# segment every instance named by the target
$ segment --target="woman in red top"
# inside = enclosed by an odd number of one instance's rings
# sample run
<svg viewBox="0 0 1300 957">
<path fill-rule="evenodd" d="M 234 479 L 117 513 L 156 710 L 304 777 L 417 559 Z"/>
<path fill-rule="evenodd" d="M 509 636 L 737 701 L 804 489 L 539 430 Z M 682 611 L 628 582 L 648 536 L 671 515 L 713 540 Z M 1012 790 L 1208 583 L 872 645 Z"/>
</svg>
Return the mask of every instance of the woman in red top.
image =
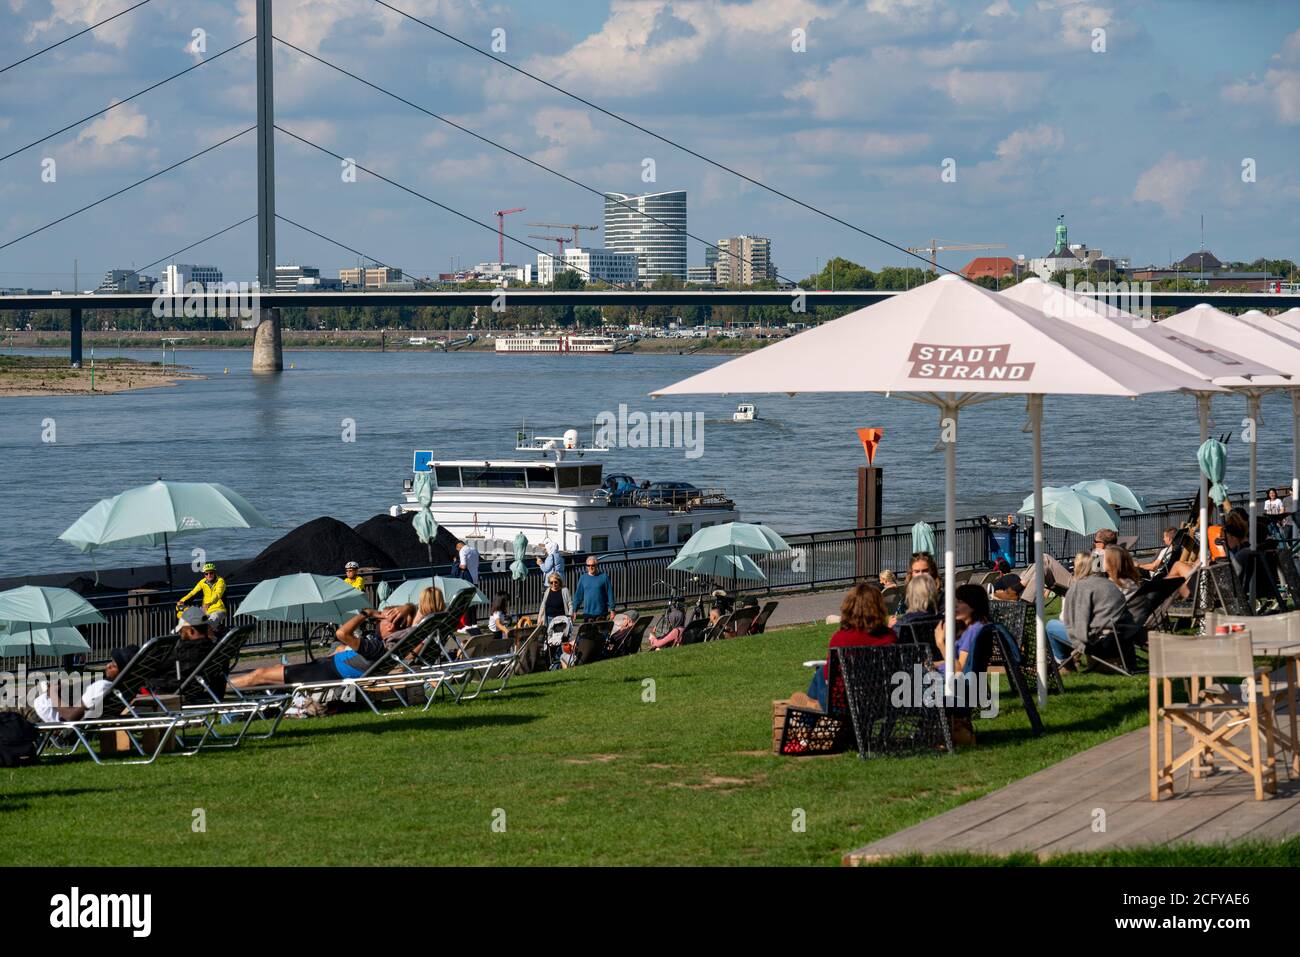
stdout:
<svg viewBox="0 0 1300 957">
<path fill-rule="evenodd" d="M 861 582 L 849 591 L 842 602 L 840 628 L 831 636 L 828 649 L 850 647 L 891 645 L 897 643 L 897 635 L 887 622 L 888 616 L 881 592 L 876 586 Z M 792 706 L 827 711 L 840 711 L 846 707 L 842 678 L 833 655 L 828 654 L 827 663 L 817 670 L 806 694 L 797 692 L 790 700 Z"/>
</svg>

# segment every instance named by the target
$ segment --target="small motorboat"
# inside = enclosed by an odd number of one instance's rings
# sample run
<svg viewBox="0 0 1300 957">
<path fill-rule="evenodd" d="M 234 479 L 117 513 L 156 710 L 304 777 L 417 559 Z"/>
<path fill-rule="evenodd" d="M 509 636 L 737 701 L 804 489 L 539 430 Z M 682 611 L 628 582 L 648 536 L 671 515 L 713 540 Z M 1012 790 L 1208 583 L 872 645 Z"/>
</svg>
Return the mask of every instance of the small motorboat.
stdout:
<svg viewBox="0 0 1300 957">
<path fill-rule="evenodd" d="M 752 403 L 740 403 L 733 415 L 733 421 L 738 422 L 753 421 L 758 418 L 756 404 Z"/>
</svg>

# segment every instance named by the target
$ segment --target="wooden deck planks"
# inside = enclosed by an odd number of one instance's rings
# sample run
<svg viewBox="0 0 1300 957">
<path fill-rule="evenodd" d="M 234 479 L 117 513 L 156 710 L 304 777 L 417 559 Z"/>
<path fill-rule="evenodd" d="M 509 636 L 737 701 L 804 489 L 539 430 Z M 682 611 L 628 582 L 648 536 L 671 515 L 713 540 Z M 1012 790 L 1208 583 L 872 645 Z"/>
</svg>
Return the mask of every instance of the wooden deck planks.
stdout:
<svg viewBox="0 0 1300 957">
<path fill-rule="evenodd" d="M 1148 732 L 1144 727 L 1101 744 L 975 800 L 846 854 L 845 863 L 864 863 L 892 856 L 966 851 L 990 854 L 1029 852 L 1039 856 L 1174 844 L 1218 844 L 1251 840 L 1274 841 L 1300 834 L 1300 782 L 1289 781 L 1281 767 L 1278 796 L 1261 802 L 1255 802 L 1249 776 L 1235 771 L 1224 771 L 1189 781 L 1185 773 L 1178 775 L 1176 795 L 1154 802 L 1149 801 Z M 1104 830 L 1094 830 L 1096 808 L 1105 812 Z"/>
</svg>

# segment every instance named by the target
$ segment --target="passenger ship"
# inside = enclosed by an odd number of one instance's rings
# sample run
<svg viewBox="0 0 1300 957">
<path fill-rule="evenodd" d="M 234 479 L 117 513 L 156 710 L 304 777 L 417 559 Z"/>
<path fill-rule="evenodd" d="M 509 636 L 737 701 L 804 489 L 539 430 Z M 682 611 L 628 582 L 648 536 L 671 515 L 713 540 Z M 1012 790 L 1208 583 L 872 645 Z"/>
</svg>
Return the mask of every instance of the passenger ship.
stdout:
<svg viewBox="0 0 1300 957">
<path fill-rule="evenodd" d="M 615 353 L 618 344 L 613 337 L 588 335 L 557 335 L 555 336 L 522 336 L 500 337 L 495 340 L 495 351 L 500 352 L 523 353 L 553 353 L 557 354 L 578 353 Z"/>
<path fill-rule="evenodd" d="M 412 472 L 432 472 L 434 484 L 431 506 L 436 521 L 464 541 L 473 540 L 482 555 L 513 555 L 513 538 L 522 531 L 532 548 L 551 540 L 565 553 L 592 553 L 660 547 L 676 549 L 702 527 L 738 520 L 740 514 L 724 489 L 699 488 L 681 481 L 640 482 L 625 473 L 604 474 L 603 465 L 592 459 L 609 449 L 579 445 L 577 431 L 570 429 L 561 436 L 530 436 L 520 433 L 513 460 L 434 459 L 431 451 L 415 451 Z M 403 503 L 389 509 L 394 516 L 421 508 L 413 491 L 414 479 L 407 479 Z"/>
</svg>

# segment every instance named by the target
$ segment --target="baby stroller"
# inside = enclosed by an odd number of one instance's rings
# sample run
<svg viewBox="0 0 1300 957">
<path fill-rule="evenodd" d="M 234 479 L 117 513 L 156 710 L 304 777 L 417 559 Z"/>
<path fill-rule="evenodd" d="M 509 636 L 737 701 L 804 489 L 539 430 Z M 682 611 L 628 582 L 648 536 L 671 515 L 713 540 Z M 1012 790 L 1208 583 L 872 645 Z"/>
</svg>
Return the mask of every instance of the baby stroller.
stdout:
<svg viewBox="0 0 1300 957">
<path fill-rule="evenodd" d="M 551 620 L 547 627 L 546 640 L 546 645 L 550 663 L 549 670 L 558 670 L 572 664 L 574 655 L 574 648 L 571 640 L 572 622 L 568 616 L 557 616 Z"/>
</svg>

